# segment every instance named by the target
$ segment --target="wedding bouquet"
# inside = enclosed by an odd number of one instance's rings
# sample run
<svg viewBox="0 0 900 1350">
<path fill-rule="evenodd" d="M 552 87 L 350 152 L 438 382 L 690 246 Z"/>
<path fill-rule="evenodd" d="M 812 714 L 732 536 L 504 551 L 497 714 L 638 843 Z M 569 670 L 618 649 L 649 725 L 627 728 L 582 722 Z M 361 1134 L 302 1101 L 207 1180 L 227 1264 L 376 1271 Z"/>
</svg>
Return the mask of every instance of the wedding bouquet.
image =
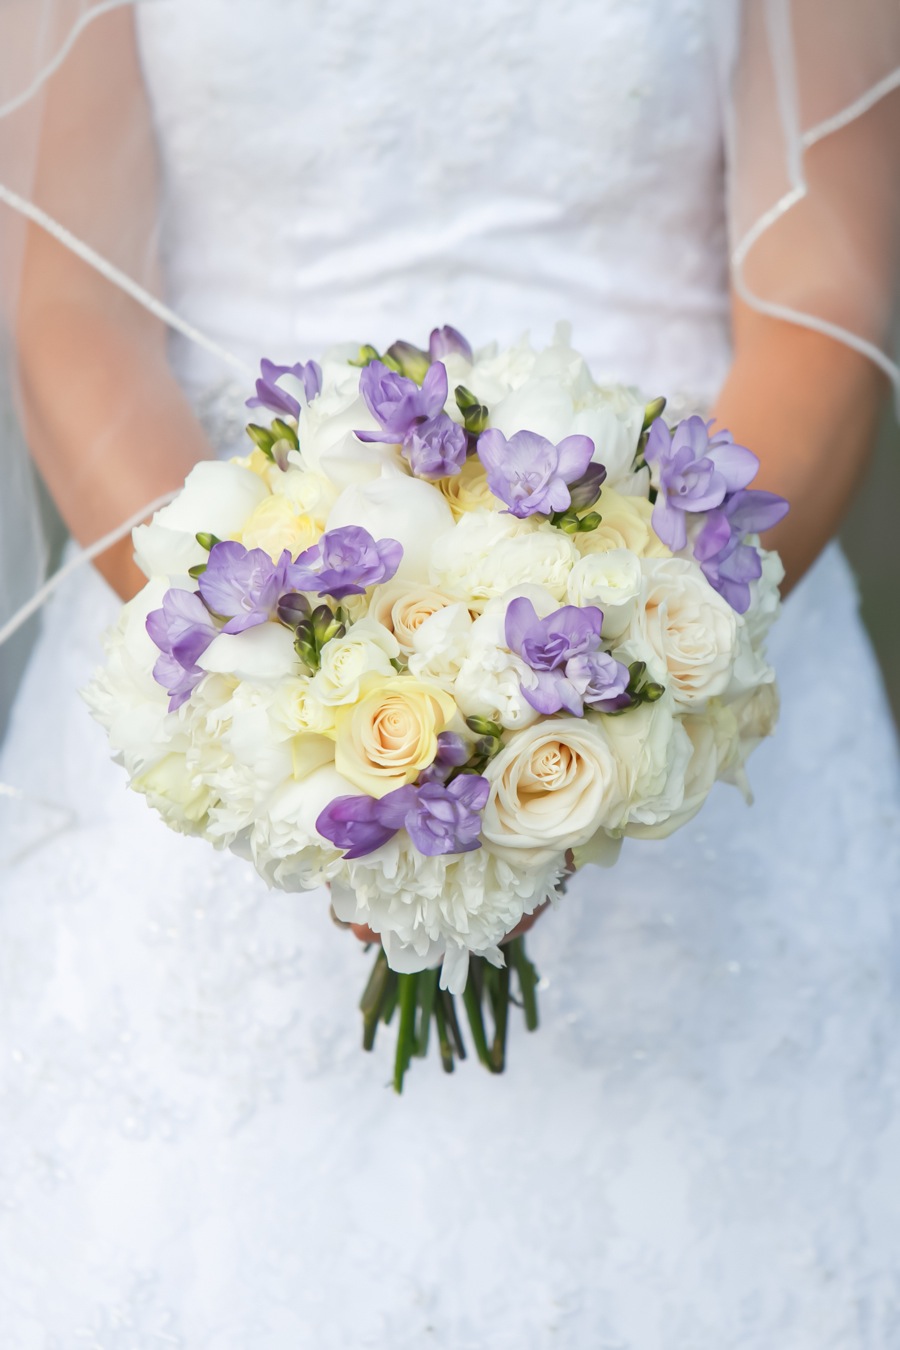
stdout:
<svg viewBox="0 0 900 1350">
<path fill-rule="evenodd" d="M 743 763 L 777 718 L 777 692 L 763 644 L 778 607 L 781 562 L 757 538 L 787 511 L 783 499 L 750 488 L 758 459 L 698 415 L 668 426 L 662 398 L 648 404 L 631 389 L 598 386 L 561 325 L 550 348 L 473 349 L 451 327 L 433 331 L 427 351 L 399 341 L 381 355 L 371 347 L 331 350 L 322 361 L 283 367 L 264 360 L 250 406 L 266 415 L 247 429 L 255 446 L 245 458 L 197 464 L 177 498 L 134 532 L 135 556 L 149 580 L 107 637 L 107 661 L 85 695 L 131 781 L 170 826 L 246 855 L 271 885 L 291 891 L 329 885 L 336 916 L 374 929 L 382 944 L 362 1003 L 367 1047 L 379 1023 L 400 1008 L 395 1086 L 435 1023 L 445 1068 L 464 1050 L 452 996 L 463 994 L 477 1054 L 489 1068 L 502 1069 L 510 998 L 524 1005 L 527 1025 L 536 1026 L 535 973 L 520 938 L 501 944 L 523 918 L 557 896 L 567 872 L 591 862 L 611 865 L 625 836 L 641 840 L 665 837 L 695 816 L 717 778 L 746 787 Z"/>
</svg>

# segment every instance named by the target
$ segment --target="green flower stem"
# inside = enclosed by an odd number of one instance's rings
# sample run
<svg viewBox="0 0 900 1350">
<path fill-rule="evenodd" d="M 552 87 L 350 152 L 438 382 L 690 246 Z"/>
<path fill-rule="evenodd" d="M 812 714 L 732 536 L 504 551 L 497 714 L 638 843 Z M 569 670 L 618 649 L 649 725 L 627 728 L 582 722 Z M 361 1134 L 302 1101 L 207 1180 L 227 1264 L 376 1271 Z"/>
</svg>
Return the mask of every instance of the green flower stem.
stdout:
<svg viewBox="0 0 900 1350">
<path fill-rule="evenodd" d="M 434 1014 L 438 1037 L 442 1066 L 446 1073 L 452 1073 L 454 1069 L 454 1056 L 448 1033 L 443 1003 L 439 994 L 434 1003 Z"/>
<path fill-rule="evenodd" d="M 446 990 L 439 990 L 439 998 L 442 1004 L 449 1034 L 457 1057 L 462 1060 L 466 1058 L 466 1051 L 457 1017 L 454 997 Z"/>
<path fill-rule="evenodd" d="M 527 1029 L 532 1032 L 537 1029 L 539 1022 L 536 994 L 538 979 L 537 971 L 525 952 L 524 939 L 520 937 L 507 943 L 507 959 L 511 962 L 517 973 Z"/>
<path fill-rule="evenodd" d="M 417 1002 L 417 986 L 421 977 L 417 974 L 399 974 L 397 978 L 400 1020 L 396 1052 L 393 1085 L 398 1094 L 402 1093 L 404 1075 L 409 1066 L 414 1048 L 415 1032 L 415 1018 Z"/>
<path fill-rule="evenodd" d="M 496 1000 L 494 1010 L 495 1033 L 491 1051 L 492 1066 L 495 1072 L 500 1073 L 504 1071 L 510 994 L 510 971 L 508 965 L 495 972 Z"/>
<path fill-rule="evenodd" d="M 475 972 L 470 962 L 469 976 L 463 994 L 463 999 L 471 1030 L 476 1052 L 481 1063 L 493 1071 L 493 1065 L 488 1048 L 482 1012 L 481 999 L 476 984 L 476 977 Z"/>
<path fill-rule="evenodd" d="M 369 1051 L 373 1049 L 374 1043 L 390 972 L 383 948 L 379 947 L 378 953 L 359 1005 L 363 1015 L 363 1049 Z"/>
<path fill-rule="evenodd" d="M 390 969 L 381 1013 L 382 1020 L 386 1026 L 390 1023 L 397 1005 L 398 997 L 398 975 Z"/>
<path fill-rule="evenodd" d="M 419 1024 L 414 1053 L 419 1057 L 425 1057 L 428 1048 L 430 1028 L 435 1003 L 439 974 L 437 970 L 428 970 L 420 975 L 418 987 Z"/>
</svg>

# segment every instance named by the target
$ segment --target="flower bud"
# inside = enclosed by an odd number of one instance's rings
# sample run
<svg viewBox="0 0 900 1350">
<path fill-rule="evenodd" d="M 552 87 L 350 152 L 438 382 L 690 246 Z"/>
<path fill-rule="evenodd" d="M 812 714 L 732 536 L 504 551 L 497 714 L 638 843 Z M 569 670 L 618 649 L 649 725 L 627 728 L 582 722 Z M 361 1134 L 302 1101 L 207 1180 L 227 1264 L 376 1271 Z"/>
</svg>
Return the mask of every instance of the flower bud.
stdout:
<svg viewBox="0 0 900 1350">
<path fill-rule="evenodd" d="M 431 361 L 427 353 L 412 344 L 398 339 L 387 351 L 386 356 L 393 359 L 399 372 L 406 377 L 414 380 L 416 384 L 421 385 L 430 366 Z"/>
<path fill-rule="evenodd" d="M 499 724 L 486 717 L 478 715 L 473 715 L 466 718 L 466 726 L 477 735 L 495 738 L 499 739 L 502 735 L 503 729 Z"/>
<path fill-rule="evenodd" d="M 665 408 L 667 401 L 665 397 L 659 397 L 649 402 L 645 407 L 642 427 L 642 431 L 647 430 L 650 426 L 662 413 Z"/>
<path fill-rule="evenodd" d="M 596 512 L 591 512 L 579 519 L 578 528 L 578 533 L 587 533 L 597 529 L 601 522 L 602 518 L 600 514 Z"/>
<path fill-rule="evenodd" d="M 299 443 L 296 428 L 286 421 L 280 418 L 275 418 L 272 423 L 272 431 L 275 435 L 270 452 L 274 458 L 274 450 L 276 441 L 284 440 L 288 441 L 292 449 L 298 449 Z"/>
<path fill-rule="evenodd" d="M 280 621 L 288 627 L 296 629 L 301 622 L 310 617 L 310 604 L 306 597 L 299 593 L 290 593 L 283 596 L 279 601 L 276 612 Z"/>
<path fill-rule="evenodd" d="M 248 424 L 246 428 L 247 433 L 255 444 L 268 458 L 272 459 L 272 447 L 276 437 L 271 431 L 257 424 Z"/>
<path fill-rule="evenodd" d="M 198 544 L 208 552 L 217 544 L 222 541 L 214 534 L 205 532 L 200 532 L 195 535 Z"/>
<path fill-rule="evenodd" d="M 454 390 L 457 405 L 463 416 L 466 430 L 472 434 L 479 435 L 486 429 L 489 418 L 489 413 L 487 408 L 479 403 L 475 396 L 465 386 L 459 385 Z"/>
<path fill-rule="evenodd" d="M 357 367 L 365 367 L 374 362 L 382 359 L 376 348 L 369 344 L 365 344 L 360 347 L 357 358 L 350 359 L 348 364 Z"/>
<path fill-rule="evenodd" d="M 595 504 L 599 497 L 602 485 L 606 478 L 607 471 L 604 465 L 592 461 L 584 474 L 574 482 L 569 484 L 569 489 L 571 500 L 571 509 L 576 511 L 585 510 Z"/>
</svg>

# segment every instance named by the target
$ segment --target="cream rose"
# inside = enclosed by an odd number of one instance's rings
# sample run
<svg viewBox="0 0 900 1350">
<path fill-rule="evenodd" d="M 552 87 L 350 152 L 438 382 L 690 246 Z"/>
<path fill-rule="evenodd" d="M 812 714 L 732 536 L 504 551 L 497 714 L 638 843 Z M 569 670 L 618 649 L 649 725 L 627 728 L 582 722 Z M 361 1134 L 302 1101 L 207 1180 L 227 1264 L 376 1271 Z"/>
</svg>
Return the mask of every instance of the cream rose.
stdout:
<svg viewBox="0 0 900 1350">
<path fill-rule="evenodd" d="M 293 558 L 317 541 L 321 532 L 311 516 L 297 513 L 290 502 L 284 496 L 272 495 L 260 502 L 244 524 L 238 539 L 247 549 L 262 549 L 276 562 L 286 548 Z"/>
<path fill-rule="evenodd" d="M 484 772 L 492 786 L 483 817 L 483 839 L 492 850 L 512 860 L 540 864 L 553 856 L 587 843 L 601 827 L 616 828 L 621 824 L 627 805 L 622 770 L 600 725 L 580 718 L 561 718 L 542 721 L 517 733 Z"/>
<path fill-rule="evenodd" d="M 415 649 L 415 637 L 423 623 L 441 610 L 457 603 L 455 599 L 433 588 L 396 579 L 375 588 L 368 612 L 369 616 L 394 636 L 402 652 L 409 654 Z"/>
<path fill-rule="evenodd" d="M 456 703 L 443 689 L 402 676 L 390 678 L 370 677 L 359 702 L 352 706 L 339 707 L 336 719 L 336 770 L 362 791 L 379 798 L 396 788 L 414 781 L 420 772 L 434 761 L 437 751 L 437 735 L 444 730 L 456 711 Z"/>
<path fill-rule="evenodd" d="M 476 456 L 469 457 L 458 474 L 440 480 L 438 484 L 456 520 L 474 510 L 502 511 L 504 505 L 492 494 L 488 485 L 486 472 L 480 461 Z"/>
<path fill-rule="evenodd" d="M 607 737 L 620 768 L 627 799 L 626 821 L 654 824 L 668 817 L 683 804 L 685 774 L 692 751 L 691 743 L 671 694 L 654 703 L 640 705 L 620 715 L 603 719 Z"/>
<path fill-rule="evenodd" d="M 643 560 L 643 585 L 636 612 L 617 654 L 622 660 L 646 659 L 652 676 L 670 687 L 676 702 L 695 711 L 703 708 L 709 699 L 723 694 L 731 683 L 741 621 L 729 604 L 711 587 L 696 564 L 682 558 Z"/>
<path fill-rule="evenodd" d="M 352 625 L 343 638 L 334 638 L 322 648 L 319 669 L 312 679 L 311 692 L 322 704 L 333 705 L 354 703 L 360 698 L 362 681 L 368 676 L 374 674 L 389 676 L 395 672 L 391 662 L 398 657 L 400 649 L 396 639 L 387 629 L 373 619 L 366 618 Z"/>
<path fill-rule="evenodd" d="M 614 549 L 628 549 L 639 557 L 669 557 L 672 553 L 656 534 L 651 525 L 652 505 L 645 497 L 625 495 L 605 485 L 594 509 L 601 515 L 601 522 L 597 529 L 575 536 L 577 548 L 582 555 L 601 553 Z"/>
<path fill-rule="evenodd" d="M 691 819 L 705 803 L 717 775 L 719 764 L 719 747 L 716 727 L 711 718 L 701 714 L 676 719 L 677 738 L 670 741 L 666 764 L 660 765 L 657 774 L 659 790 L 654 798 L 638 806 L 624 831 L 629 836 L 647 839 L 666 838 Z M 652 740 L 646 743 L 644 757 L 646 786 L 652 777 Z M 624 753 L 634 753 L 634 746 L 622 746 Z"/>
</svg>

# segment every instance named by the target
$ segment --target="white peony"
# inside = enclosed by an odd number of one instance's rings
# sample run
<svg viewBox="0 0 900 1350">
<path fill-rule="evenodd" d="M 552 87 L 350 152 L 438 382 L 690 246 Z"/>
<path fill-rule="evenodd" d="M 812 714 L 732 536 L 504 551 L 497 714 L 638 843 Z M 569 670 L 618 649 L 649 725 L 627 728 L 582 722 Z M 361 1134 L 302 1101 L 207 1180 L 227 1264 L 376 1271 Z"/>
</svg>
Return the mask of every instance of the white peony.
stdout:
<svg viewBox="0 0 900 1350">
<path fill-rule="evenodd" d="M 297 673 L 299 662 L 293 646 L 293 632 L 279 623 L 267 622 L 247 629 L 237 634 L 220 633 L 198 659 L 197 664 L 206 671 L 234 675 L 237 679 L 260 680 L 275 680 Z"/>
<path fill-rule="evenodd" d="M 602 634 L 604 641 L 613 641 L 621 637 L 630 623 L 642 585 L 642 572 L 639 558 L 627 549 L 614 549 L 604 553 L 593 554 L 579 558 L 569 576 L 567 590 L 569 603 L 578 607 L 597 606 L 603 611 Z"/>
<path fill-rule="evenodd" d="M 332 706 L 357 702 L 361 693 L 361 681 L 369 674 L 378 673 L 388 676 L 396 674 L 392 663 L 400 654 L 399 644 L 391 632 L 373 619 L 362 619 L 350 627 L 344 637 L 331 639 L 321 650 L 320 668 L 312 678 L 311 693 L 320 703 Z"/>
<path fill-rule="evenodd" d="M 483 848 L 463 854 L 426 857 L 415 850 L 404 830 L 375 852 L 348 863 L 331 885 L 335 912 L 343 921 L 367 924 L 381 935 L 390 966 L 402 972 L 420 971 L 444 959 L 441 984 L 456 995 L 464 990 L 470 950 L 500 965 L 504 962 L 498 943 L 522 918 L 554 895 L 565 864 L 561 856 L 551 856 L 544 865 L 517 866 Z"/>
<path fill-rule="evenodd" d="M 354 788 L 333 769 L 333 765 L 316 768 L 300 779 L 287 782 L 272 795 L 265 811 L 253 823 L 249 839 L 253 860 L 259 872 L 270 884 L 289 891 L 308 889 L 331 878 L 341 865 L 341 854 L 316 830 L 316 822 L 320 814 L 336 797 L 353 794 Z"/>
<path fill-rule="evenodd" d="M 206 531 L 221 539 L 238 538 L 246 519 L 269 494 L 268 486 L 257 474 L 237 463 L 202 461 L 191 470 L 181 491 L 171 503 L 155 513 L 150 524 L 138 526 L 133 532 L 136 563 L 148 575 L 185 576 L 190 568 L 205 561 L 208 553 L 196 542 L 195 534 Z"/>
<path fill-rule="evenodd" d="M 524 583 L 545 587 L 560 604 L 564 600 L 569 574 L 578 558 L 577 550 L 568 534 L 536 519 L 518 520 L 513 515 L 475 510 L 463 517 L 452 530 L 434 541 L 431 558 L 431 577 L 434 584 L 465 601 L 472 609 L 482 610 L 489 601 Z"/>
</svg>

